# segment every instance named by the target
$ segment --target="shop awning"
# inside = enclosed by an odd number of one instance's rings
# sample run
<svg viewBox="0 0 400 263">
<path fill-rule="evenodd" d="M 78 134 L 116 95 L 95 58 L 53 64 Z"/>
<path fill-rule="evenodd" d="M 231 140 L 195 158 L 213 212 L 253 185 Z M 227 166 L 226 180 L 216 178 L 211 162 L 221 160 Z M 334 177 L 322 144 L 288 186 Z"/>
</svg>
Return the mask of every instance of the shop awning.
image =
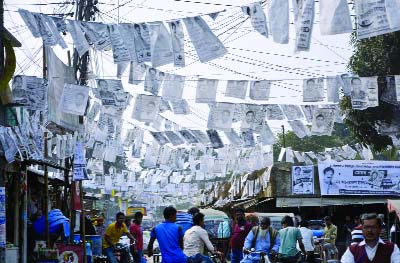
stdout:
<svg viewBox="0 0 400 263">
<path fill-rule="evenodd" d="M 294 207 L 317 206 L 330 206 L 335 205 L 339 206 L 344 205 L 359 205 L 374 204 L 378 203 L 385 204 L 388 200 L 384 198 L 363 198 L 357 197 L 335 198 L 322 198 L 290 197 L 282 197 L 280 198 L 276 198 L 276 207 Z"/>
<path fill-rule="evenodd" d="M 388 199 L 387 202 L 388 202 L 387 205 L 389 212 L 395 212 L 398 216 L 400 220 L 400 200 L 396 200 Z"/>
</svg>

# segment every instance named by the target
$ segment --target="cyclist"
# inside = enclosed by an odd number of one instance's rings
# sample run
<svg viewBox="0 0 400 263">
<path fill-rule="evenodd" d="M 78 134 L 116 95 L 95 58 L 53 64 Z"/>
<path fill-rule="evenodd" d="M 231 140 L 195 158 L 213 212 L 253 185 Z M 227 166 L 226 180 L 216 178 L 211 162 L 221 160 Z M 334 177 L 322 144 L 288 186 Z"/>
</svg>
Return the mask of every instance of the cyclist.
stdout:
<svg viewBox="0 0 400 263">
<path fill-rule="evenodd" d="M 126 234 L 131 241 L 136 241 L 127 228 L 124 222 L 125 220 L 125 214 L 119 211 L 116 215 L 116 221 L 110 224 L 107 228 L 104 234 L 102 242 L 103 244 L 103 252 L 107 257 L 108 263 L 119 263 L 114 255 L 115 247 L 118 242 L 123 234 Z M 128 255 L 129 251 L 121 252 L 121 257 L 120 262 L 124 263 L 128 262 Z"/>
<path fill-rule="evenodd" d="M 212 263 L 212 260 L 208 256 L 204 255 L 204 244 L 210 252 L 215 253 L 219 253 L 215 249 L 210 240 L 207 231 L 203 228 L 205 227 L 204 222 L 204 214 L 200 213 L 194 214 L 193 219 L 193 226 L 185 232 L 183 240 L 184 240 L 184 254 L 190 258 L 188 259 L 194 261 L 192 262 Z"/>
<path fill-rule="evenodd" d="M 244 243 L 243 252 L 246 255 L 240 263 L 253 263 L 260 262 L 260 257 L 267 255 L 270 259 L 276 256 L 279 250 L 280 242 L 279 236 L 277 231 L 270 226 L 270 217 L 264 217 L 261 221 L 260 226 L 254 226 L 247 236 Z"/>
</svg>

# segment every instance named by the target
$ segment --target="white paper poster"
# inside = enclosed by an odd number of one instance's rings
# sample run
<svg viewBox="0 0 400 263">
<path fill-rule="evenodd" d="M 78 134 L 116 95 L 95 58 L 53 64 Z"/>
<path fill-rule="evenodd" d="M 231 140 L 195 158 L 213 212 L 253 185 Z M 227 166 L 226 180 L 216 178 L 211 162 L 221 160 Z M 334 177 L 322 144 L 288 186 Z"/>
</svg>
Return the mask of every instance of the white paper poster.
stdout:
<svg viewBox="0 0 400 263">
<path fill-rule="evenodd" d="M 89 51 L 89 45 L 81 28 L 79 21 L 75 20 L 69 20 L 68 23 L 67 28 L 69 33 L 70 33 L 74 43 L 75 47 L 78 52 L 79 56 L 82 57 L 85 53 Z"/>
<path fill-rule="evenodd" d="M 360 39 L 371 37 L 384 34 L 391 32 L 400 31 L 399 23 L 392 23 L 396 27 L 391 27 L 389 23 L 386 11 L 385 0 L 380 1 L 374 0 L 360 0 L 355 2 L 356 11 L 357 17 L 356 19 L 357 23 L 357 38 Z M 399 12 L 397 10 L 393 10 L 390 12 Z M 396 17 L 398 14 L 396 13 Z"/>
<path fill-rule="evenodd" d="M 312 123 L 312 122 L 314 115 L 314 111 L 319 107 L 316 105 L 301 105 L 302 110 L 306 119 L 307 123 Z"/>
<path fill-rule="evenodd" d="M 182 100 L 172 100 L 170 101 L 172 110 L 173 113 L 179 115 L 185 115 L 190 114 L 190 108 L 188 103 L 186 100 L 180 99 Z"/>
<path fill-rule="evenodd" d="M 261 81 L 253 81 L 250 83 L 250 87 L 249 98 L 253 100 L 268 100 L 270 95 L 271 84 L 270 81 L 263 80 Z"/>
<path fill-rule="evenodd" d="M 311 135 L 311 133 L 307 126 L 304 125 L 303 121 L 299 120 L 295 120 L 291 121 L 288 121 L 288 122 L 296 136 L 300 138 L 303 138 Z"/>
<path fill-rule="evenodd" d="M 400 162 L 396 161 L 385 161 L 343 160 L 345 161 L 335 162 L 334 161 L 318 162 L 318 168 L 320 183 L 321 195 L 369 195 L 382 196 L 393 195 L 397 196 L 400 195 Z"/>
<path fill-rule="evenodd" d="M 210 107 L 210 112 L 209 114 L 207 128 L 226 131 L 231 129 L 233 116 L 234 108 L 234 104 L 228 103 L 216 103 Z"/>
<path fill-rule="evenodd" d="M 243 107 L 242 120 L 241 125 L 241 129 L 250 129 L 259 131 L 260 127 L 264 124 L 266 118 L 266 114 L 265 107 L 261 105 L 249 104 L 244 104 Z"/>
<path fill-rule="evenodd" d="M 292 194 L 314 194 L 314 166 L 292 166 Z"/>
<path fill-rule="evenodd" d="M 297 105 L 284 104 L 280 106 L 282 107 L 282 109 L 288 120 L 292 120 L 303 119 L 303 115 L 300 107 Z"/>
<path fill-rule="evenodd" d="M 312 125 L 312 130 L 311 128 L 312 135 L 318 135 L 316 136 L 327 135 L 331 135 L 333 129 L 335 118 L 336 111 L 335 109 L 327 108 L 319 108 L 315 110 Z"/>
<path fill-rule="evenodd" d="M 228 80 L 227 83 L 225 94 L 226 97 L 231 97 L 241 99 L 245 99 L 247 90 L 248 82 L 249 81 L 243 80 Z"/>
<path fill-rule="evenodd" d="M 163 22 L 154 22 L 149 25 L 150 31 L 151 57 L 151 61 L 152 67 L 157 68 L 157 67 L 171 63 L 173 63 L 174 59 L 174 54 L 172 46 L 172 41 L 171 36 Z"/>
<path fill-rule="evenodd" d="M 267 22 L 265 14 L 261 5 L 258 1 L 254 3 L 250 4 L 248 8 L 246 10 L 247 13 L 250 17 L 251 23 L 254 29 L 262 35 L 266 37 L 268 37 L 268 33 Z"/>
<path fill-rule="evenodd" d="M 154 68 L 149 67 L 146 72 L 144 87 L 144 90 L 152 94 L 157 96 L 159 92 L 161 85 L 162 77 L 164 77 L 159 74 L 162 73 Z"/>
<path fill-rule="evenodd" d="M 174 20 L 176 21 L 169 22 L 169 29 L 170 27 L 172 45 L 174 56 L 174 66 L 180 67 L 184 67 L 185 65 L 184 43 L 184 37 L 183 26 L 180 20 Z"/>
<path fill-rule="evenodd" d="M 132 116 L 132 118 L 136 119 L 140 121 L 148 122 L 152 122 L 155 118 L 159 111 L 160 97 L 155 96 L 151 96 L 139 94 L 136 99 Z"/>
<path fill-rule="evenodd" d="M 65 84 L 61 98 L 60 108 L 62 112 L 67 113 L 83 116 L 85 112 L 87 104 L 89 93 L 89 87 L 70 84 Z"/>
<path fill-rule="evenodd" d="M 398 103 L 396 91 L 396 81 L 395 76 L 386 76 L 386 85 L 382 88 L 381 93 L 379 97 L 379 100 L 395 105 L 399 104 Z"/>
<path fill-rule="evenodd" d="M 132 62 L 130 62 L 130 67 L 129 72 L 128 83 L 132 84 L 137 85 L 142 82 L 146 72 L 146 66 L 143 62 L 143 64 L 139 64 Z"/>
<path fill-rule="evenodd" d="M 303 81 L 303 102 L 314 102 L 323 101 L 324 99 L 324 79 L 322 78 L 314 78 L 312 79 L 308 79 Z"/>
<path fill-rule="evenodd" d="M 210 140 L 211 144 L 212 147 L 216 149 L 216 148 L 220 148 L 224 147 L 223 143 L 217 131 L 215 130 L 207 130 L 207 134 Z"/>
<path fill-rule="evenodd" d="M 164 81 L 163 89 L 162 92 L 162 96 L 164 99 L 171 100 L 181 100 L 182 98 L 184 87 L 185 81 L 185 77 L 183 76 L 171 74 L 166 74 Z"/>
<path fill-rule="evenodd" d="M 241 132 L 241 135 L 243 143 L 243 147 L 245 148 L 254 147 L 255 145 L 254 135 L 252 130 L 245 130 Z"/>
<path fill-rule="evenodd" d="M 197 139 L 201 144 L 206 145 L 210 143 L 210 141 L 207 135 L 207 133 L 206 135 L 203 131 L 197 130 L 190 130 L 191 132 Z"/>
<path fill-rule="evenodd" d="M 195 102 L 198 103 L 208 103 L 215 102 L 216 98 L 216 93 L 218 85 L 218 80 L 212 79 L 199 79 L 197 84 L 196 93 L 196 97 Z"/>
<path fill-rule="evenodd" d="M 177 134 L 175 132 L 171 131 L 165 131 L 164 134 L 168 139 L 171 143 L 172 145 L 176 146 L 184 143 L 183 139 Z"/>
<path fill-rule="evenodd" d="M 188 130 L 180 130 L 179 132 L 182 137 L 186 140 L 188 144 L 198 143 L 199 142 L 192 133 Z"/>
<path fill-rule="evenodd" d="M 353 29 L 352 27 L 352 23 L 350 14 L 349 7 L 347 0 L 338 0 L 336 1 L 321 1 L 319 5 L 320 6 L 319 13 L 320 21 L 319 23 L 321 35 L 330 35 L 347 33 L 351 33 Z"/>
<path fill-rule="evenodd" d="M 287 44 L 289 41 L 289 0 L 270 0 L 268 3 L 268 16 L 271 34 L 275 43 L 283 44 Z"/>
<path fill-rule="evenodd" d="M 135 46 L 137 57 L 138 63 L 141 63 L 145 61 L 151 61 L 150 41 L 150 37 L 149 30 L 146 24 L 142 23 L 143 24 L 134 24 L 135 33 L 134 36 L 135 42 Z"/>
<path fill-rule="evenodd" d="M 22 9 L 18 9 L 18 11 L 22 18 L 24 22 L 27 26 L 30 31 L 35 38 L 37 38 L 41 37 L 38 24 L 37 23 L 35 18 L 32 13 L 26 10 Z"/>
<path fill-rule="evenodd" d="M 265 105 L 266 110 L 266 114 L 267 120 L 284 120 L 285 118 L 285 116 L 282 110 L 278 104 L 268 104 L 270 105 Z"/>
<path fill-rule="evenodd" d="M 102 23 L 92 22 L 87 22 L 81 21 L 80 25 L 83 30 L 92 43 L 93 43 L 97 50 L 104 50 L 110 47 L 111 45 L 110 37 L 108 31 L 107 25 Z"/>
<path fill-rule="evenodd" d="M 184 22 L 191 40 L 194 46 L 200 61 L 204 63 L 222 56 L 226 54 L 227 51 L 222 42 L 216 37 L 207 24 L 199 15 L 195 17 L 190 17 L 182 19 Z"/>
<path fill-rule="evenodd" d="M 398 0 L 385 0 L 386 13 L 390 28 L 400 28 L 400 17 L 399 19 L 398 13 L 400 9 L 400 1 Z"/>
<path fill-rule="evenodd" d="M 295 51 L 309 51 L 310 47 L 312 33 L 314 21 L 314 13 L 315 5 L 314 0 L 306 0 L 302 1 L 298 1 L 302 3 L 299 10 L 300 12 L 297 20 L 295 20 L 296 36 Z"/>
<path fill-rule="evenodd" d="M 337 77 L 336 76 L 334 77 L 327 77 L 326 79 L 327 97 L 327 101 L 330 102 L 335 103 L 339 102 L 339 81 Z"/>
<path fill-rule="evenodd" d="M 355 109 L 361 110 L 365 109 L 369 107 L 374 107 L 379 105 L 378 96 L 378 88 L 377 77 L 353 77 L 350 82 L 351 84 L 351 96 L 352 108 Z"/>
</svg>

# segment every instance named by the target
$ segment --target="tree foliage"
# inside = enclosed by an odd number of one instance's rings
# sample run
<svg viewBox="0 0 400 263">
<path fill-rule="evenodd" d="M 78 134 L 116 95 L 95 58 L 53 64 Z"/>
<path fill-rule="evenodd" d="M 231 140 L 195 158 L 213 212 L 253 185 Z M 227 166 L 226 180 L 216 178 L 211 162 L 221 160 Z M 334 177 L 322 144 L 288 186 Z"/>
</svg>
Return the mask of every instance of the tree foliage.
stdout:
<svg viewBox="0 0 400 263">
<path fill-rule="evenodd" d="M 350 144 L 354 142 L 353 138 L 350 133 L 348 128 L 343 124 L 335 123 L 334 129 L 331 136 L 315 136 L 305 137 L 301 139 L 297 137 L 293 131 L 285 132 L 285 136 L 283 133 L 278 134 L 278 142 L 274 146 L 274 159 L 277 159 L 281 148 L 285 145 L 287 147 L 291 147 L 295 151 L 306 152 L 310 151 L 317 152 L 323 152 L 327 148 L 339 147 L 346 144 Z"/>
<path fill-rule="evenodd" d="M 357 41 L 355 33 L 352 36 L 351 43 L 354 48 L 354 52 L 350 59 L 348 66 L 351 71 L 361 77 L 378 76 L 378 83 L 379 95 L 381 95 L 382 90 L 386 88 L 386 80 L 384 77 L 390 75 L 400 75 L 400 32 L 396 32 Z M 340 106 L 342 113 L 346 116 L 345 123 L 349 128 L 357 141 L 365 145 L 369 145 L 375 152 L 380 152 L 388 148 L 386 147 L 393 144 L 389 136 L 380 134 L 377 128 L 382 121 L 393 123 L 398 116 L 396 116 L 400 111 L 400 105 L 395 105 L 387 103 L 383 101 L 379 101 L 379 106 L 362 110 L 352 110 L 351 101 L 349 97 L 343 97 Z"/>
</svg>

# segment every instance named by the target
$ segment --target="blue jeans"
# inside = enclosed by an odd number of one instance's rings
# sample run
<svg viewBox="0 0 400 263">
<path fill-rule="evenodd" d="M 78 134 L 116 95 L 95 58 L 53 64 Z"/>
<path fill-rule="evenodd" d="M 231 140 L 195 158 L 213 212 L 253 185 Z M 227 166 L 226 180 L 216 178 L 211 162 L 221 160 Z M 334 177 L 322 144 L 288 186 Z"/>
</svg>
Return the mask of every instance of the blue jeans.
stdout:
<svg viewBox="0 0 400 263">
<path fill-rule="evenodd" d="M 243 254 L 242 249 L 233 249 L 232 247 L 231 263 L 240 263 L 240 262 L 243 258 Z"/>
<path fill-rule="evenodd" d="M 199 253 L 193 256 L 188 257 L 187 262 L 190 263 L 213 263 L 213 261 L 207 256 L 203 255 Z"/>
<path fill-rule="evenodd" d="M 123 251 L 120 252 L 120 261 L 118 262 L 115 256 L 114 255 L 114 249 L 112 247 L 108 247 L 108 248 L 103 249 L 103 254 L 107 256 L 107 262 L 109 263 L 124 263 L 128 262 L 128 260 L 127 253 Z"/>
<path fill-rule="evenodd" d="M 143 254 L 143 250 L 137 250 L 133 253 L 131 254 L 133 254 L 134 262 L 135 263 L 142 263 Z"/>
</svg>

